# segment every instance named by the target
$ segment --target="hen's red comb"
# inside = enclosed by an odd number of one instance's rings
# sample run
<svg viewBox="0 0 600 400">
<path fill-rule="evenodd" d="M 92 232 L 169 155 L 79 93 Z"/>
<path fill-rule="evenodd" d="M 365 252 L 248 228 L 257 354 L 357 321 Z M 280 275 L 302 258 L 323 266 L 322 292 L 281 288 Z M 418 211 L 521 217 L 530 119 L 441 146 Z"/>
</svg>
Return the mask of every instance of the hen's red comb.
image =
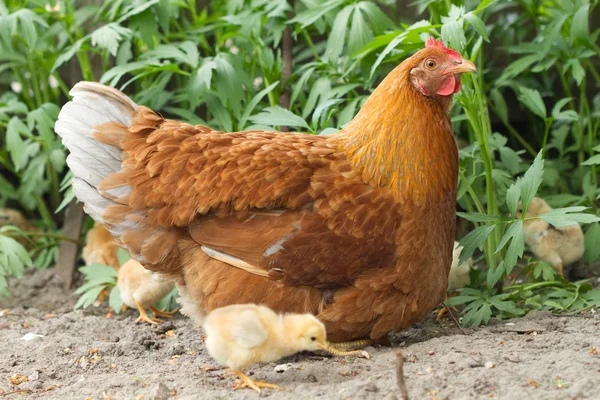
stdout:
<svg viewBox="0 0 600 400">
<path fill-rule="evenodd" d="M 437 48 L 442 50 L 447 54 L 454 57 L 462 57 L 459 53 L 445 46 L 442 40 L 437 40 L 430 36 L 426 43 L 426 47 L 429 48 Z"/>
</svg>

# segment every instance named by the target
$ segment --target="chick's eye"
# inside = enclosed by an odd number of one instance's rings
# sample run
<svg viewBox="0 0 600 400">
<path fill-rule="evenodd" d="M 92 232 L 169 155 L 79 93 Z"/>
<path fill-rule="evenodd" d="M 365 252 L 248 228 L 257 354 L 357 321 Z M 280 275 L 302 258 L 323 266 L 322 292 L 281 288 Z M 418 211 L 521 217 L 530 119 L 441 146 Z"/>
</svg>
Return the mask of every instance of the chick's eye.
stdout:
<svg viewBox="0 0 600 400">
<path fill-rule="evenodd" d="M 430 59 L 425 62 L 427 68 L 431 69 L 435 68 L 437 64 L 435 60 L 431 59 Z"/>
<path fill-rule="evenodd" d="M 316 337 L 312 336 L 314 337 L 311 337 L 311 341 L 316 341 Z"/>
</svg>

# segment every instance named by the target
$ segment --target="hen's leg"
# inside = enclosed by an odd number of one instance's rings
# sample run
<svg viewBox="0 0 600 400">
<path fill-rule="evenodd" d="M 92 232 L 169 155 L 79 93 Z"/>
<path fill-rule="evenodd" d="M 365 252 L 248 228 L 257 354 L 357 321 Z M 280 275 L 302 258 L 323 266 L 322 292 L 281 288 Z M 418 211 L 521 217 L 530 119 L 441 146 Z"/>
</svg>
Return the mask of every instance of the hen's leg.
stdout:
<svg viewBox="0 0 600 400">
<path fill-rule="evenodd" d="M 239 370 L 232 370 L 242 381 L 242 385 L 236 385 L 235 389 L 239 389 L 248 387 L 260 393 L 262 388 L 272 389 L 279 390 L 284 390 L 279 386 L 262 381 L 255 381 L 243 372 Z"/>
<path fill-rule="evenodd" d="M 173 311 L 167 312 L 163 310 L 159 310 L 153 306 L 150 306 L 149 308 L 152 313 L 153 313 L 155 317 L 159 317 L 170 318 L 174 315 L 180 310 L 178 309 L 177 309 Z"/>
<path fill-rule="evenodd" d="M 136 323 L 141 322 L 146 322 L 153 325 L 157 325 L 163 322 L 163 321 L 157 318 L 150 318 L 146 312 L 144 308 L 140 302 L 136 300 L 134 300 L 140 314 L 141 315 L 137 318 Z"/>
</svg>

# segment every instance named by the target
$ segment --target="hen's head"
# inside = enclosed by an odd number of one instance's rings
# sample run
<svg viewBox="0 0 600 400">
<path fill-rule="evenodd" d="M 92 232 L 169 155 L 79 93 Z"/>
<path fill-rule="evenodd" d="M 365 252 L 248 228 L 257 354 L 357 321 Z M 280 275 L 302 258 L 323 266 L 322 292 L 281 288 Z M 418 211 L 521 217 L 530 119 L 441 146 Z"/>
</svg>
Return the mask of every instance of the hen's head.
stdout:
<svg viewBox="0 0 600 400">
<path fill-rule="evenodd" d="M 475 65 L 468 60 L 466 60 L 457 52 L 446 47 L 441 40 L 436 40 L 430 37 L 426 43 L 426 47 L 415 54 L 412 58 L 411 68 L 409 72 L 411 82 L 420 93 L 425 96 L 434 98 L 439 96 L 446 97 L 458 92 L 461 87 L 461 76 L 463 73 L 476 71 Z"/>
</svg>

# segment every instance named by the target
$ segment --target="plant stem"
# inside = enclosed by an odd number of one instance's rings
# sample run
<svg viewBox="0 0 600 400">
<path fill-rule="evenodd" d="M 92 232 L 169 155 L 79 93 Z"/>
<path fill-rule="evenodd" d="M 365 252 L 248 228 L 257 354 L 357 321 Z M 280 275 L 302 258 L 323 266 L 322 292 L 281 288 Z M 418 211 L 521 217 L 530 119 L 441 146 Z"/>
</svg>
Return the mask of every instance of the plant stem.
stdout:
<svg viewBox="0 0 600 400">
<path fill-rule="evenodd" d="M 459 173 L 461 180 L 466 183 L 464 184 L 467 186 L 467 190 L 479 213 L 485 213 L 485 210 L 480 202 L 478 197 L 471 184 L 470 184 L 463 171 L 459 167 Z"/>
<path fill-rule="evenodd" d="M 43 199 L 38 195 L 34 195 L 37 206 L 39 212 L 46 225 L 53 228 L 55 227 L 55 222 Z"/>
<path fill-rule="evenodd" d="M 315 58 L 315 59 L 319 59 L 320 57 L 318 51 L 306 29 L 302 29 L 302 34 L 308 45 L 312 51 Z"/>
<path fill-rule="evenodd" d="M 61 234 L 44 232 L 20 232 L 16 233 L 10 232 L 5 232 L 0 234 L 1 235 L 9 237 L 20 237 L 24 236 L 29 237 L 45 237 L 49 238 L 58 239 L 62 241 L 67 241 L 72 242 L 79 245 L 84 245 L 80 240 L 68 237 Z"/>
<path fill-rule="evenodd" d="M 537 154 L 533 148 L 519 133 L 510 123 L 507 119 L 506 121 L 501 118 L 499 113 L 492 103 L 486 98 L 486 101 L 489 106 L 500 119 L 503 123 L 509 132 L 526 150 L 531 156 L 535 157 Z"/>
<path fill-rule="evenodd" d="M 553 122 L 553 118 L 546 118 L 544 122 L 545 122 L 545 129 L 543 137 L 542 146 L 542 157 L 544 157 L 545 156 L 546 146 L 550 128 Z"/>
</svg>

